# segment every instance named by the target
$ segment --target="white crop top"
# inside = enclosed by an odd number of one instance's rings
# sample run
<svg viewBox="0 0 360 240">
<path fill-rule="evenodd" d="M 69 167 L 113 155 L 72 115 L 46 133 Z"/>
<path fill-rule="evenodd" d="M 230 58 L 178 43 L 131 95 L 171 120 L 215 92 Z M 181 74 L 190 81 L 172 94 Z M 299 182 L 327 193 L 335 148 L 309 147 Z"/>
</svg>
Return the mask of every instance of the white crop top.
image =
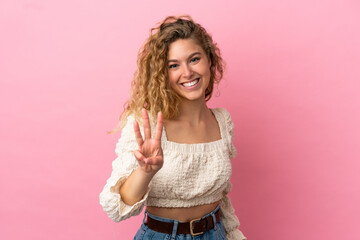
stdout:
<svg viewBox="0 0 360 240">
<path fill-rule="evenodd" d="M 138 165 L 133 153 L 138 147 L 135 137 L 133 126 L 134 116 L 130 115 L 118 141 L 115 150 L 117 157 L 112 164 L 112 171 L 111 175 L 99 196 L 101 205 L 103 209 L 113 221 L 118 222 L 141 213 L 144 206 L 169 207 L 189 207 L 212 203 L 220 200 L 220 212 L 228 240 L 240 240 L 247 239 L 239 229 L 240 224 L 238 219 L 234 212 L 230 199 L 227 195 L 230 191 L 232 186 L 230 180 L 232 168 L 230 158 L 236 157 L 236 150 L 232 142 L 234 134 L 234 126 L 229 113 L 225 108 L 216 108 L 211 110 L 217 121 L 220 129 L 221 139 L 216 141 L 206 143 L 188 144 L 172 142 L 167 140 L 165 126 L 163 128 L 161 141 L 164 159 L 163 167 L 157 172 L 150 182 L 148 190 L 142 199 L 131 207 L 123 202 L 119 193 L 120 187 Z M 154 137 L 156 126 L 150 114 L 151 130 L 152 137 Z M 139 124 L 142 136 L 144 136 L 143 127 Z"/>
</svg>

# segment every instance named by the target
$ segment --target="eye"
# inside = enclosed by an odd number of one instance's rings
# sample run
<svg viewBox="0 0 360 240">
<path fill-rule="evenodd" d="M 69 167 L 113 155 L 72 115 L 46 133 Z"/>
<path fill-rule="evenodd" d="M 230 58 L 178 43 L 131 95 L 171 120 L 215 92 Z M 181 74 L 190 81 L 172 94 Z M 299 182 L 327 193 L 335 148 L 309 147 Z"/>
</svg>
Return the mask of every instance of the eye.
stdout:
<svg viewBox="0 0 360 240">
<path fill-rule="evenodd" d="M 173 68 L 177 66 L 177 64 L 173 64 L 168 66 L 170 67 L 168 68 Z"/>
<path fill-rule="evenodd" d="M 191 62 L 195 62 L 200 60 L 200 58 L 198 57 L 194 57 L 196 58 L 191 59 Z"/>
</svg>

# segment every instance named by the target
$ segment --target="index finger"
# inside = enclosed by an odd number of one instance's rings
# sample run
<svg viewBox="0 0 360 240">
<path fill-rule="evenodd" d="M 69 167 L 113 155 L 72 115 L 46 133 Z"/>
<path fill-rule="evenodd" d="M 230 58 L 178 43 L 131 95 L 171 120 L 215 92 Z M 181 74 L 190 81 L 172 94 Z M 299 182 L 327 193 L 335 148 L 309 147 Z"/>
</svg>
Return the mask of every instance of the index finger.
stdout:
<svg viewBox="0 0 360 240">
<path fill-rule="evenodd" d="M 135 119 L 133 125 L 134 128 L 135 136 L 135 137 L 139 147 L 141 147 L 143 143 L 143 140 L 140 130 L 138 123 Z"/>
<path fill-rule="evenodd" d="M 146 109 L 144 108 L 142 108 L 142 114 L 144 129 L 145 139 L 151 139 L 151 128 L 149 120 L 149 117 Z"/>
<path fill-rule="evenodd" d="M 161 139 L 163 127 L 163 119 L 162 112 L 158 112 L 157 123 L 156 127 L 156 131 L 154 139 L 160 141 Z"/>
</svg>

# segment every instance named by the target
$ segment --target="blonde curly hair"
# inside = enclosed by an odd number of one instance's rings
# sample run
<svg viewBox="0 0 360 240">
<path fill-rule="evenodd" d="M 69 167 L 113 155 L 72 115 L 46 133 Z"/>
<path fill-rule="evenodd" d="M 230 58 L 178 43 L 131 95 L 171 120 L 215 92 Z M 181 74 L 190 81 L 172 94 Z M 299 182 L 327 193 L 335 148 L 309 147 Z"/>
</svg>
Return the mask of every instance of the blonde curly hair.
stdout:
<svg viewBox="0 0 360 240">
<path fill-rule="evenodd" d="M 124 105 L 124 110 L 121 114 L 117 126 L 107 134 L 112 134 L 118 132 L 126 125 L 127 117 L 133 113 L 135 118 L 142 124 L 141 109 L 145 108 L 155 121 L 156 120 L 158 111 L 162 112 L 164 119 L 171 119 L 176 118 L 179 114 L 180 95 L 175 92 L 171 87 L 168 78 L 167 60 L 169 45 L 179 39 L 193 39 L 202 47 L 211 63 L 210 70 L 210 79 L 209 84 L 205 92 L 205 101 L 210 100 L 214 89 L 214 85 L 219 83 L 222 78 L 225 65 L 221 56 L 220 51 L 215 42 L 214 43 L 210 34 L 199 24 L 194 22 L 192 18 L 188 15 L 178 16 L 179 17 L 171 16 L 166 17 L 157 27 L 151 29 L 149 37 L 139 51 L 137 62 L 137 69 L 131 84 L 131 95 L 128 101 Z"/>
</svg>

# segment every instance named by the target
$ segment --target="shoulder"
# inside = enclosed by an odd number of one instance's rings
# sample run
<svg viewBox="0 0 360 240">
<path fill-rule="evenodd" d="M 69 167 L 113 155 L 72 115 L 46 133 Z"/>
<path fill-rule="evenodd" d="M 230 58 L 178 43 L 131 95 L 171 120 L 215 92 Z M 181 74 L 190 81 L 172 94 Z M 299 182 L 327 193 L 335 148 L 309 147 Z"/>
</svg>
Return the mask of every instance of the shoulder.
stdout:
<svg viewBox="0 0 360 240">
<path fill-rule="evenodd" d="M 123 119 L 124 125 L 124 126 L 121 132 L 121 135 L 123 135 L 127 133 L 132 131 L 133 129 L 133 124 L 135 120 L 135 116 L 133 113 L 131 114 L 130 115 L 125 118 L 127 119 Z"/>
<path fill-rule="evenodd" d="M 228 110 L 224 108 L 220 107 L 215 108 L 211 109 L 215 114 L 217 114 L 221 116 L 223 121 L 226 123 L 230 121 L 231 123 L 232 121 L 231 116 Z"/>
<path fill-rule="evenodd" d="M 219 108 L 210 109 L 213 111 L 217 118 L 219 122 L 223 127 L 226 134 L 230 134 L 232 137 L 234 133 L 233 131 L 234 129 L 234 124 L 232 120 L 231 116 L 228 110 L 227 109 L 218 107 Z"/>
<path fill-rule="evenodd" d="M 117 141 L 115 149 L 115 153 L 119 156 L 124 153 L 136 149 L 136 140 L 134 132 L 133 124 L 134 122 L 134 118 L 133 114 L 132 114 L 123 119 L 124 124 L 125 124 L 121 131 L 121 134 Z"/>
<path fill-rule="evenodd" d="M 221 124 L 223 125 L 224 135 L 224 139 L 226 139 L 227 144 L 229 152 L 229 157 L 234 159 L 237 153 L 236 149 L 233 143 L 234 131 L 234 124 L 231 117 L 230 113 L 224 108 L 215 108 L 214 111 L 222 117 Z"/>
</svg>

